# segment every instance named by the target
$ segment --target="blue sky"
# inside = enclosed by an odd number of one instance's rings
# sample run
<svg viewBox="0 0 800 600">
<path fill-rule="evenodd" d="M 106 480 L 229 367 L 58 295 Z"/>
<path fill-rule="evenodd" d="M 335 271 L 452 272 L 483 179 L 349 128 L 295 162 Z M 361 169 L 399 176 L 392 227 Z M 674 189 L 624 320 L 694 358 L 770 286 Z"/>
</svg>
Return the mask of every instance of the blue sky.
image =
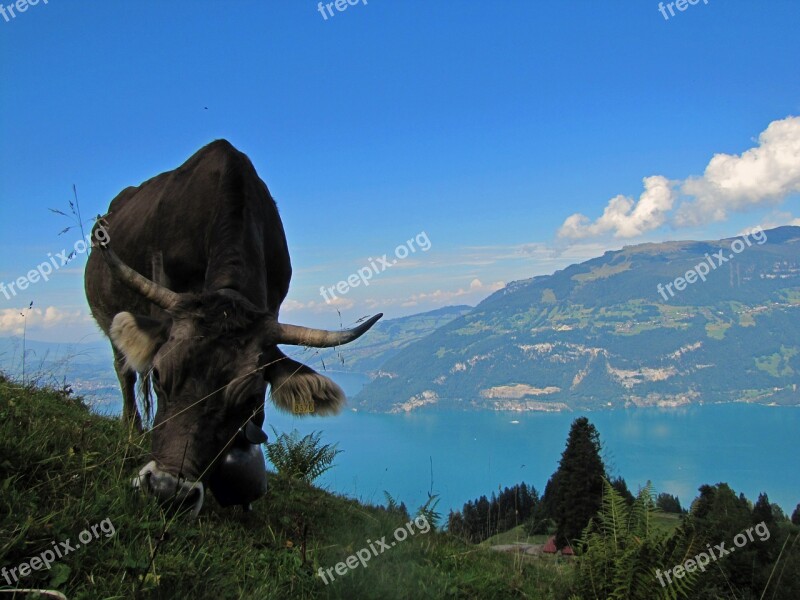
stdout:
<svg viewBox="0 0 800 600">
<path fill-rule="evenodd" d="M 307 325 L 334 327 L 344 324 L 381 309 L 389 318 L 458 303 L 474 304 L 505 282 L 545 273 L 624 245 L 644 241 L 731 236 L 753 226 L 800 223 L 800 38 L 796 34 L 800 2 L 702 1 L 665 20 L 655 2 L 583 2 L 368 0 L 324 20 L 315 1 L 239 1 L 105 2 L 43 0 L 7 21 L 0 17 L 0 204 L 0 282 L 10 283 L 80 238 L 75 230 L 57 235 L 70 221 L 47 208 L 66 210 L 76 184 L 84 218 L 103 212 L 119 190 L 177 166 L 208 141 L 225 137 L 249 156 L 279 204 L 296 272 L 282 318 Z M 98 340 L 82 291 L 83 255 L 51 276 L 9 299 L 0 294 L 0 336 L 19 331 L 19 308 L 35 302 L 28 335 L 38 340 Z M 416 252 L 327 305 L 318 288 L 332 286 L 424 231 L 431 248 Z"/>
</svg>

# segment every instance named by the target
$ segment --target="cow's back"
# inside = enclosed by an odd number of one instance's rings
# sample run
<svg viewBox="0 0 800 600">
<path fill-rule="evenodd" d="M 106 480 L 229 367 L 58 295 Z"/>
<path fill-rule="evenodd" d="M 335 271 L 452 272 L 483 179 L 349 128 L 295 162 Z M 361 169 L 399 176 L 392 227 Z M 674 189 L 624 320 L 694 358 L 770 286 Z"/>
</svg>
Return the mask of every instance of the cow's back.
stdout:
<svg viewBox="0 0 800 600">
<path fill-rule="evenodd" d="M 177 169 L 163 173 L 135 187 L 125 188 L 111 203 L 106 219 L 110 246 L 125 263 L 140 273 L 165 285 L 176 292 L 198 292 L 233 287 L 258 307 L 276 314 L 288 290 L 291 269 L 284 231 L 274 201 L 247 157 L 225 140 L 218 140 L 204 147 Z M 87 299 L 97 322 L 106 333 L 115 314 L 122 311 L 150 314 L 150 304 L 112 276 L 100 253 L 94 251 L 87 262 L 85 280 Z M 153 273 L 154 257 L 160 257 L 164 273 Z"/>
</svg>

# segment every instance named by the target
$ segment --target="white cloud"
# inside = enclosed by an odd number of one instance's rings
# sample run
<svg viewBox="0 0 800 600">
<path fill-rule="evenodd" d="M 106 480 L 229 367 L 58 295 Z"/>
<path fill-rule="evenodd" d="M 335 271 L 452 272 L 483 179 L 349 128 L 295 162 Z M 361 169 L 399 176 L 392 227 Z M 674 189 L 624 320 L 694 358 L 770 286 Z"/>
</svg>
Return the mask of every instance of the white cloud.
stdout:
<svg viewBox="0 0 800 600">
<path fill-rule="evenodd" d="M 662 176 L 644 177 L 644 191 L 637 202 L 629 197 L 619 195 L 609 201 L 602 216 L 593 222 L 585 215 L 576 213 L 566 219 L 557 234 L 560 238 L 573 240 L 612 234 L 617 238 L 636 237 L 667 224 L 679 228 L 695 226 L 712 221 L 723 221 L 733 212 L 743 212 L 757 208 L 778 205 L 789 195 L 800 192 L 800 117 L 791 117 L 774 121 L 759 135 L 758 145 L 738 155 L 720 153 L 713 156 L 706 167 L 702 176 L 693 176 L 681 181 L 671 182 Z M 679 193 L 685 200 L 676 208 Z"/>
<path fill-rule="evenodd" d="M 627 196 L 619 195 L 610 200 L 602 216 L 593 223 L 584 215 L 577 213 L 567 218 L 558 233 L 559 238 L 582 239 L 612 233 L 618 238 L 631 238 L 660 227 L 666 222 L 668 213 L 673 207 L 676 197 L 676 193 L 671 182 L 662 176 L 652 176 L 643 178 L 644 190 L 637 201 Z"/>
<path fill-rule="evenodd" d="M 790 212 L 776 211 L 772 211 L 764 217 L 758 225 L 762 229 L 766 230 L 781 226 L 800 226 L 800 218 L 794 217 Z M 749 232 L 752 228 L 748 228 Z"/>
<path fill-rule="evenodd" d="M 92 322 L 91 317 L 80 310 L 66 311 L 50 305 L 44 309 L 38 308 L 22 311 L 18 309 L 0 309 L 0 334 L 22 335 L 24 330 L 28 335 L 47 330 L 77 325 L 84 325 Z M 27 317 L 22 317 L 23 312 Z"/>
<path fill-rule="evenodd" d="M 401 306 L 406 307 L 416 306 L 427 303 L 436 304 L 446 304 L 457 298 L 464 300 L 468 296 L 476 296 L 472 300 L 480 300 L 487 295 L 504 287 L 506 283 L 499 281 L 489 284 L 483 284 L 477 277 L 471 280 L 468 288 L 459 288 L 455 290 L 435 290 L 431 292 L 415 294 L 400 303 Z"/>
<path fill-rule="evenodd" d="M 741 212 L 760 206 L 778 204 L 789 195 L 800 191 L 800 117 L 790 117 L 783 120 L 772 122 L 758 138 L 759 145 L 739 155 L 716 154 L 709 163 L 702 177 L 690 177 L 683 183 L 682 192 L 696 200 L 686 202 L 678 209 L 675 221 L 678 226 L 691 226 L 712 220 L 717 221 L 726 220 L 729 211 Z"/>
<path fill-rule="evenodd" d="M 281 306 L 281 310 L 285 312 L 290 312 L 304 310 L 310 310 L 317 313 L 322 313 L 327 312 L 333 309 L 348 310 L 354 307 L 355 303 L 351 300 L 340 296 L 333 298 L 328 298 L 327 302 L 321 299 L 318 301 L 313 300 L 306 302 L 302 302 L 291 299 L 286 299 Z"/>
<path fill-rule="evenodd" d="M 289 312 L 306 308 L 306 304 L 292 299 L 285 299 L 281 305 L 281 310 L 285 312 Z"/>
</svg>

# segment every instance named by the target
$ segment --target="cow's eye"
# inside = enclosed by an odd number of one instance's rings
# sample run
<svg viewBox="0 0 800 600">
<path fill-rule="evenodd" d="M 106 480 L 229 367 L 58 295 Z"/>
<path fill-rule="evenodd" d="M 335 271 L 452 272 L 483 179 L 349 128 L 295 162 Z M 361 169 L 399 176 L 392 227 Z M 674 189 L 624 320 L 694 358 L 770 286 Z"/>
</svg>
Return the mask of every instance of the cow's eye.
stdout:
<svg viewBox="0 0 800 600">
<path fill-rule="evenodd" d="M 154 383 L 159 384 L 160 384 L 160 375 L 158 369 L 154 368 L 153 368 L 151 372 L 152 380 L 153 378 Z"/>
</svg>

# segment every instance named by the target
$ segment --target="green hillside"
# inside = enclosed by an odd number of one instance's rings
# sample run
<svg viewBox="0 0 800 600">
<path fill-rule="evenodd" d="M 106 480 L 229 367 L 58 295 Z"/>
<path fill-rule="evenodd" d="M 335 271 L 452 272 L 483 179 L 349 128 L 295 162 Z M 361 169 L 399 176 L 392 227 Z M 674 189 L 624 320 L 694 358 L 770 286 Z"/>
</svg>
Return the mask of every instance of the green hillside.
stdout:
<svg viewBox="0 0 800 600">
<path fill-rule="evenodd" d="M 674 242 L 631 246 L 545 276 L 509 284 L 472 310 L 404 349 L 381 365 L 380 375 L 363 390 L 354 403 L 364 410 L 399 412 L 433 407 L 504 410 L 561 410 L 683 405 L 691 403 L 743 401 L 800 405 L 800 227 L 783 227 L 764 232 L 760 244 L 751 235 L 748 245 L 739 238 L 704 242 Z M 676 286 L 675 279 L 711 259 L 715 265 L 702 279 Z"/>
<path fill-rule="evenodd" d="M 0 580 L 0 592 L 18 587 L 59 590 L 71 599 L 96 600 L 110 598 L 216 599 L 325 598 L 345 599 L 400 598 L 567 598 L 572 579 L 572 563 L 561 561 L 519 561 L 478 546 L 470 546 L 438 530 L 419 531 L 346 573 L 326 585 L 316 574 L 320 568 L 331 568 L 385 535 L 391 541 L 394 531 L 409 521 L 400 511 L 365 505 L 277 475 L 270 475 L 270 492 L 247 514 L 238 509 L 223 509 L 209 496 L 198 519 L 166 516 L 151 499 L 132 490 L 129 481 L 145 461 L 148 439 L 131 439 L 118 421 L 92 414 L 81 401 L 58 392 L 19 386 L 0 375 L 0 566 L 5 569 Z M 40 567 L 14 582 L 22 564 L 56 546 L 58 541 L 75 547 L 48 569 Z M 78 548 L 78 540 L 94 526 L 96 534 Z"/>
</svg>

